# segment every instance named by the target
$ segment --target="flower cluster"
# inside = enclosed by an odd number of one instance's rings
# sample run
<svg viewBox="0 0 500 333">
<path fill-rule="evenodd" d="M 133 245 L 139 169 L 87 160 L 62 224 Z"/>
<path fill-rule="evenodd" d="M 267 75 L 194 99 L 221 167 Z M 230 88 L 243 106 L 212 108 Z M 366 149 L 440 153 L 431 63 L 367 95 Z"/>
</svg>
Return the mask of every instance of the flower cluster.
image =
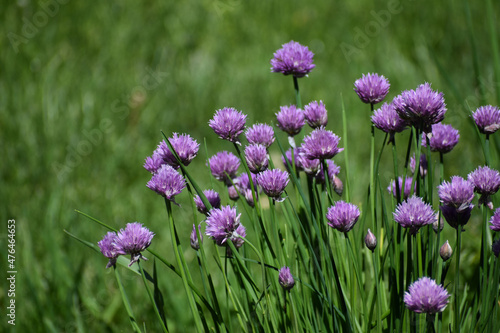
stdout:
<svg viewBox="0 0 500 333">
<path fill-rule="evenodd" d="M 436 314 L 434 313 L 442 312 L 446 307 L 448 303 L 449 295 L 447 291 L 441 285 L 437 285 L 435 281 L 427 277 L 422 277 L 410 285 L 409 291 L 404 293 L 404 300 L 405 304 L 408 309 L 417 313 Z"/>
<path fill-rule="evenodd" d="M 474 197 L 474 185 L 470 182 L 458 176 L 453 176 L 450 182 L 444 181 L 438 188 L 438 194 L 442 204 L 440 207 L 443 215 L 450 226 L 456 229 L 460 226 L 465 225 L 469 220 L 473 206 L 472 201 Z"/>
<path fill-rule="evenodd" d="M 236 209 L 229 206 L 223 206 L 220 208 L 216 208 L 211 210 L 206 220 L 206 229 L 205 234 L 210 237 L 220 246 L 225 246 L 227 241 L 231 241 L 237 249 L 243 245 L 244 241 L 241 237 L 246 237 L 246 229 L 240 222 L 241 214 L 237 213 Z"/>
<path fill-rule="evenodd" d="M 292 40 L 288 43 L 282 45 L 282 48 L 278 50 L 274 53 L 274 57 L 271 61 L 271 71 L 282 73 L 285 75 L 292 75 L 298 78 L 306 76 L 315 66 L 313 63 L 313 58 L 314 54 L 306 47 Z"/>
<path fill-rule="evenodd" d="M 354 90 L 359 97 L 364 103 L 371 104 L 376 104 L 381 102 L 385 98 L 388 93 L 390 86 L 389 81 L 382 75 L 368 73 L 367 75 L 363 74 L 361 78 L 355 81 L 354 86 Z"/>
</svg>

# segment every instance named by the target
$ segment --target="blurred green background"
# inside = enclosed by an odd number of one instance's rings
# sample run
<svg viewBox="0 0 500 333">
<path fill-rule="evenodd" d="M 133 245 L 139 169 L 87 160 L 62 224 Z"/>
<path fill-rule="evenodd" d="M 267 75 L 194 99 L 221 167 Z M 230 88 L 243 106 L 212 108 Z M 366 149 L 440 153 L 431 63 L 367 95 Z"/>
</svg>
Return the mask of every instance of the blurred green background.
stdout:
<svg viewBox="0 0 500 333">
<path fill-rule="evenodd" d="M 498 0 L 488 10 L 487 1 L 314 1 L 261 1 L 223 0 L 140 2 L 127 0 L 98 2 L 2 0 L 0 68 L 1 195 L 1 268 L 6 267 L 6 220 L 16 219 L 17 332 L 130 331 L 129 326 L 112 271 L 105 269 L 106 259 L 64 234 L 65 229 L 95 244 L 106 231 L 73 211 L 77 208 L 119 229 L 132 220 L 143 222 L 157 234 L 151 246 L 173 261 L 163 200 L 145 186 L 150 176 L 141 166 L 162 138 L 161 133 L 186 132 L 203 144 L 205 137 L 209 156 L 222 149 L 231 149 L 231 145 L 216 138 L 207 125 L 215 110 L 229 105 L 248 114 L 248 125 L 257 121 L 273 123 L 280 106 L 295 103 L 292 78 L 269 72 L 273 52 L 292 39 L 306 45 L 315 53 L 315 70 L 299 81 L 303 103 L 322 99 L 329 111 L 329 128 L 349 142 L 353 202 L 362 204 L 367 186 L 370 129 L 369 106 L 361 103 L 353 91 L 353 82 L 365 72 L 384 74 L 392 84 L 387 100 L 426 81 L 445 95 L 448 111 L 445 121 L 461 131 L 460 145 L 446 156 L 446 177 L 455 174 L 465 176 L 484 160 L 468 112 L 483 104 L 498 105 L 498 79 L 494 74 L 494 55 L 486 12 L 497 15 L 500 9 Z M 168 327 L 175 332 L 193 326 L 180 279 L 162 266 L 167 318 L 176 318 Z M 155 320 L 138 276 L 122 271 L 137 318 L 148 323 Z M 177 225 L 184 238 L 187 260 L 196 257 L 187 244 L 192 224 L 186 192 L 177 199 L 187 209 L 178 209 Z M 200 183 L 210 187 L 204 147 L 191 167 Z M 342 133 L 341 100 L 347 109 L 348 133 Z M 0 296 L 2 308 L 7 304 L 6 280 L 2 279 Z M 464 245 L 475 236 L 473 230 L 464 235 Z M 382 170 L 381 177 L 388 182 L 392 175 Z M 398 145 L 402 153 L 407 140 L 401 140 Z M 335 159 L 343 167 L 343 155 Z M 377 132 L 378 148 L 383 136 Z M 499 161 L 495 151 L 492 161 Z M 387 163 L 392 161 L 388 150 Z"/>
</svg>

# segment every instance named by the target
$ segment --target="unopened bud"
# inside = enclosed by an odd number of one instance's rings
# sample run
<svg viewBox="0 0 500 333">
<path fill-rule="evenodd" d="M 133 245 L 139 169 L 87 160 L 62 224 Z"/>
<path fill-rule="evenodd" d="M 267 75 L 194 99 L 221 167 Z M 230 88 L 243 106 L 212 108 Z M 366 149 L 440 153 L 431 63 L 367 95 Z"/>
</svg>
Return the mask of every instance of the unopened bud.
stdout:
<svg viewBox="0 0 500 333">
<path fill-rule="evenodd" d="M 335 176 L 333 180 L 333 187 L 335 192 L 340 196 L 342 196 L 343 192 L 343 183 L 339 178 Z"/>
<path fill-rule="evenodd" d="M 231 200 L 236 201 L 239 199 L 239 195 L 235 187 L 235 186 L 232 185 L 228 187 L 228 191 L 229 197 Z"/>
<path fill-rule="evenodd" d="M 193 229 L 190 238 L 190 243 L 192 248 L 196 250 L 199 250 L 200 246 L 200 242 L 201 240 L 202 243 L 203 239 L 203 236 L 200 230 L 200 240 L 198 239 L 196 228 L 194 224 L 193 225 Z M 199 227 L 198 228 L 199 230 Z"/>
<path fill-rule="evenodd" d="M 447 261 L 452 256 L 453 252 L 453 251 L 447 240 L 442 246 L 440 249 L 440 255 L 443 260 L 443 261 Z"/>
<path fill-rule="evenodd" d="M 366 247 L 370 249 L 373 252 L 377 245 L 377 240 L 375 236 L 371 231 L 369 228 L 365 237 L 365 243 Z"/>
<path fill-rule="evenodd" d="M 438 225 L 439 227 L 439 231 L 442 231 L 444 227 L 444 223 L 443 219 L 440 219 L 440 222 L 438 218 L 435 218 L 437 219 L 433 222 L 432 227 L 435 233 L 438 233 Z"/>
</svg>

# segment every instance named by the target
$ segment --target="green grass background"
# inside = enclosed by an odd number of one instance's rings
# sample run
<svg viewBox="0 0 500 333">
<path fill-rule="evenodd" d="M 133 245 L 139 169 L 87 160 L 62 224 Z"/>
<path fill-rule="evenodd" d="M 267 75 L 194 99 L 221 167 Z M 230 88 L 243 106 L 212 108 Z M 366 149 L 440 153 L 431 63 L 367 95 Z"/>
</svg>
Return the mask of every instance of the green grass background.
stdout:
<svg viewBox="0 0 500 333">
<path fill-rule="evenodd" d="M 498 79 L 494 74 L 494 59 L 485 1 L 315 1 L 246 1 L 240 0 L 139 2 L 130 0 L 97 2 L 53 1 L 45 21 L 40 3 L 28 0 L 3 1 L 1 5 L 0 62 L 1 204 L 1 268 L 6 271 L 6 221 L 15 218 L 17 227 L 16 242 L 16 332 L 130 331 L 130 327 L 111 270 L 105 270 L 106 259 L 67 236 L 63 229 L 96 243 L 106 231 L 73 211 L 79 209 L 117 228 L 139 220 L 156 232 L 152 247 L 173 261 L 163 200 L 145 186 L 150 176 L 142 167 L 145 157 L 151 154 L 161 138 L 160 129 L 168 135 L 175 131 L 188 133 L 202 143 L 206 137 L 209 157 L 221 149 L 231 149 L 230 145 L 216 138 L 207 123 L 216 109 L 231 106 L 248 114 L 248 125 L 257 121 L 272 123 L 280 106 L 294 103 L 292 78 L 270 72 L 270 61 L 274 51 L 292 39 L 308 46 L 315 54 L 316 67 L 308 77 L 299 80 L 303 103 L 322 99 L 329 110 L 329 128 L 341 136 L 349 136 L 352 196 L 354 203 L 363 204 L 368 181 L 369 131 L 369 106 L 361 103 L 353 91 L 353 83 L 362 73 L 375 72 L 385 75 L 391 81 L 390 100 L 404 89 L 411 89 L 426 81 L 445 95 L 448 111 L 445 121 L 461 131 L 458 148 L 446 156 L 446 176 L 457 174 L 465 176 L 484 160 L 468 113 L 483 104 L 498 104 Z M 165 297 L 167 318 L 176 318 L 169 328 L 175 332 L 194 326 L 180 279 L 162 266 L 162 287 Z M 139 277 L 122 271 L 138 321 L 156 321 Z M 187 244 L 192 222 L 186 192 L 178 199 L 185 209 L 178 209 L 177 225 Z M 209 186 L 209 173 L 204 164 L 207 156 L 203 148 L 191 167 L 200 183 Z M 464 260 L 475 262 L 474 226 L 464 235 Z M 3 314 L 8 300 L 6 279 L 1 279 L 0 296 Z M 341 118 L 342 97 L 348 114 L 348 133 L 342 133 Z M 380 26 L 372 13 L 397 8 Z M 357 52 L 346 58 L 341 48 L 342 43 L 357 47 Z M 367 32 L 372 34 L 360 45 L 359 31 Z M 191 249 L 185 245 L 187 261 L 196 257 Z M 500 4 L 494 0 L 492 14 L 499 14 Z M 498 168 L 498 155 L 493 152 L 493 166 Z M 407 141 L 401 140 L 398 146 L 402 152 Z M 2 316 L 2 327 L 7 327 L 6 317 Z M 388 181 L 391 175 L 382 173 L 382 178 Z M 335 159 L 343 166 L 343 155 Z M 157 81 L 152 80 L 151 73 L 156 73 Z M 383 137 L 377 132 L 377 143 Z M 500 28 L 495 19 L 494 30 Z"/>
</svg>

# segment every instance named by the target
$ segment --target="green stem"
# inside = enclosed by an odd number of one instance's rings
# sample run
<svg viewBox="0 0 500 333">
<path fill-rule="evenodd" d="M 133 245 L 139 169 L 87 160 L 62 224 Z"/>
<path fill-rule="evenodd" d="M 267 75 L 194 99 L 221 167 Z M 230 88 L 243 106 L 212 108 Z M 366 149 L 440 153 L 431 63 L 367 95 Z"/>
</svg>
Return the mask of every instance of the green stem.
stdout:
<svg viewBox="0 0 500 333">
<path fill-rule="evenodd" d="M 158 320 L 161 324 L 161 325 L 163 332 L 168 332 L 166 325 L 161 316 L 158 309 L 152 293 L 147 283 L 147 280 L 144 271 L 140 262 L 139 260 L 137 263 L 146 289 L 149 297 L 154 308 L 156 316 L 157 316 Z"/>
<path fill-rule="evenodd" d="M 457 254 L 456 261 L 455 284 L 454 294 L 455 298 L 454 321 L 454 326 L 455 330 L 454 333 L 460 333 L 460 310 L 459 289 L 460 283 L 459 281 L 460 271 L 459 267 L 460 263 L 461 237 L 462 225 L 458 225 L 456 231 L 457 244 L 456 248 Z"/>
<path fill-rule="evenodd" d="M 298 80 L 296 76 L 293 76 L 294 87 L 296 99 L 296 107 L 298 108 L 302 108 L 301 99 L 299 89 Z"/>
<path fill-rule="evenodd" d="M 121 281 L 121 278 L 119 273 L 115 266 L 114 271 L 117 282 L 122 298 L 127 313 L 132 326 L 135 332 L 137 332 L 141 333 L 140 327 L 138 325 L 134 315 L 131 307 L 124 287 Z"/>
</svg>

